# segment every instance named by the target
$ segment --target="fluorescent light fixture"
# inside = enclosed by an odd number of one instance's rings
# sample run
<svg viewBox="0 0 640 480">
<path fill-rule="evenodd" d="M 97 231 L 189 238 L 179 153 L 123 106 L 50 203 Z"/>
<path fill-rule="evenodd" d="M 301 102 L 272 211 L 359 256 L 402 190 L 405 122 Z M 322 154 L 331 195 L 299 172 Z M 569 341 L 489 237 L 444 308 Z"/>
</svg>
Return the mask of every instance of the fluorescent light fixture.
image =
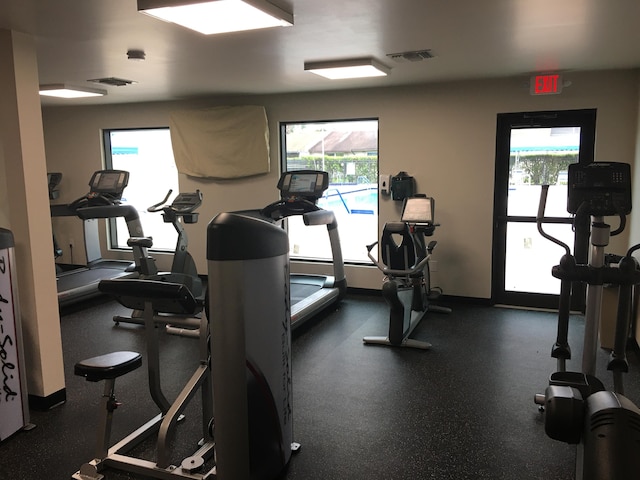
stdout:
<svg viewBox="0 0 640 480">
<path fill-rule="evenodd" d="M 197 0 L 138 0 L 138 11 L 165 21 L 178 24 L 206 35 L 266 28 L 293 25 L 293 15 L 264 0 L 215 0 L 211 1 Z"/>
<path fill-rule="evenodd" d="M 360 59 L 314 62 L 305 62 L 304 67 L 305 70 L 329 79 L 342 79 L 384 76 L 389 74 L 390 68 L 382 64 L 371 58 L 364 58 Z"/>
<path fill-rule="evenodd" d="M 47 96 L 63 98 L 77 98 L 103 96 L 108 94 L 106 90 L 83 87 L 79 87 L 62 84 L 52 84 L 50 85 L 41 85 L 39 88 L 39 94 L 42 96 Z"/>
</svg>

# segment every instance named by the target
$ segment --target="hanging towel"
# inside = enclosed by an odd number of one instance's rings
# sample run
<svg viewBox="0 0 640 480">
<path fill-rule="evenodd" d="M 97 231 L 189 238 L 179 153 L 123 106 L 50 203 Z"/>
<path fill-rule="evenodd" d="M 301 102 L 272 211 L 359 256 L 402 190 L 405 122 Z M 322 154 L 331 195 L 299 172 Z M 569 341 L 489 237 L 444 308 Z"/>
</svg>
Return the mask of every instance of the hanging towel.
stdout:
<svg viewBox="0 0 640 480">
<path fill-rule="evenodd" d="M 178 172 L 191 176 L 226 179 L 250 176 L 269 172 L 270 167 L 269 150 L 269 134 L 265 108 L 260 106 L 224 106 L 198 110 L 175 111 L 170 114 L 170 131 L 173 151 Z"/>
</svg>

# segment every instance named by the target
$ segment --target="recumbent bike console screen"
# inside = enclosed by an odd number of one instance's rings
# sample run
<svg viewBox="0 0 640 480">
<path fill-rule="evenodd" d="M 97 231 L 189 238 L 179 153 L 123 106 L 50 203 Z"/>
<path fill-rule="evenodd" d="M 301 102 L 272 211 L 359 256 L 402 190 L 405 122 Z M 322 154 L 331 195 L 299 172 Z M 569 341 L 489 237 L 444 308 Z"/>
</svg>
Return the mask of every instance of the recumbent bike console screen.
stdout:
<svg viewBox="0 0 640 480">
<path fill-rule="evenodd" d="M 433 199 L 429 197 L 408 197 L 405 201 L 401 218 L 402 222 L 420 224 L 432 224 L 434 220 L 434 206 Z"/>
</svg>

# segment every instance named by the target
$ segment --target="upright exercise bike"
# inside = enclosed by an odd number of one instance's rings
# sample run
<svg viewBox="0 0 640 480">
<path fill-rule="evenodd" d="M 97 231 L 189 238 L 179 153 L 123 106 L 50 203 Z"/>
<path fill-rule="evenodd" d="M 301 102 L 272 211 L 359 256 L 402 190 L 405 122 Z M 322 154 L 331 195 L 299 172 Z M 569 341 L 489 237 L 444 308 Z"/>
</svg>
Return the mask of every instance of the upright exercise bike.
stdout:
<svg viewBox="0 0 640 480">
<path fill-rule="evenodd" d="M 573 164 L 569 166 L 568 211 L 575 215 L 575 226 L 590 222 L 591 257 L 587 265 L 577 263 L 568 246 L 543 231 L 543 224 L 550 222 L 544 216 L 548 186 L 543 186 L 537 218 L 538 229 L 542 236 L 562 247 L 566 252 L 559 264 L 552 269 L 552 275 L 561 280 L 557 338 L 550 355 L 557 360 L 557 371 L 552 374 L 544 395 L 535 395 L 535 401 L 545 413 L 545 431 L 550 438 L 572 444 L 577 444 L 576 469 L 576 480 L 636 480 L 640 472 L 640 411 L 624 394 L 622 376 L 630 368 L 625 354 L 629 334 L 633 287 L 640 284 L 640 269 L 632 254 L 640 248 L 640 244 L 631 247 L 617 265 L 605 263 L 604 248 L 608 245 L 609 237 L 621 233 L 625 228 L 626 216 L 631 210 L 631 180 L 629 164 L 596 162 L 588 165 Z M 614 390 L 609 392 L 595 375 L 602 292 L 603 284 L 619 286 L 618 306 L 614 346 L 607 369 L 613 372 Z M 573 282 L 587 283 L 587 297 L 582 368 L 579 372 L 566 371 L 566 361 L 572 357 L 568 339 L 571 291 Z M 619 215 L 621 226 L 612 232 L 603 217 Z"/>
<path fill-rule="evenodd" d="M 205 293 L 194 260 L 188 251 L 188 239 L 184 224 L 190 224 L 197 223 L 199 214 L 195 211 L 202 203 L 203 195 L 198 189 L 194 192 L 180 192 L 169 205 L 168 200 L 172 192 L 171 188 L 162 201 L 149 207 L 148 212 L 162 212 L 163 222 L 172 224 L 178 235 L 170 272 L 156 272 L 153 259 L 149 258 L 147 264 L 154 264 L 154 269 L 149 269 L 140 276 L 145 279 L 185 285 L 191 294 L 198 300 L 202 301 Z M 188 336 L 199 337 L 200 319 L 194 318 L 191 327 L 187 318 L 179 328 L 168 324 L 166 332 Z M 130 317 L 115 315 L 112 320 L 117 324 L 124 323 L 143 324 L 143 312 L 136 309 Z M 150 249 L 153 243 L 152 238 L 148 237 L 129 238 L 128 245 L 143 245 Z"/>
<path fill-rule="evenodd" d="M 148 208 L 147 212 L 162 212 L 163 222 L 171 223 L 178 234 L 170 273 L 174 277 L 171 281 L 186 284 L 196 298 L 201 297 L 203 293 L 202 284 L 199 278 L 195 262 L 188 251 L 188 239 L 184 224 L 192 224 L 197 223 L 199 214 L 195 211 L 202 203 L 203 196 L 200 191 L 184 193 L 179 193 L 170 205 L 167 202 L 172 192 L 171 188 L 162 201 Z"/>
<path fill-rule="evenodd" d="M 430 287 L 429 259 L 437 243 L 434 239 L 427 244 L 425 238 L 433 235 L 438 224 L 434 223 L 434 199 L 423 195 L 417 195 L 405 199 L 400 222 L 386 222 L 380 241 L 367 246 L 369 259 L 386 275 L 381 292 L 390 307 L 389 332 L 387 336 L 368 336 L 363 338 L 364 344 L 372 344 L 429 349 L 432 344 L 408 338 L 428 311 L 450 313 L 451 309 L 430 303 L 439 296 L 440 291 Z M 373 257 L 371 251 L 379 242 L 382 262 Z"/>
</svg>

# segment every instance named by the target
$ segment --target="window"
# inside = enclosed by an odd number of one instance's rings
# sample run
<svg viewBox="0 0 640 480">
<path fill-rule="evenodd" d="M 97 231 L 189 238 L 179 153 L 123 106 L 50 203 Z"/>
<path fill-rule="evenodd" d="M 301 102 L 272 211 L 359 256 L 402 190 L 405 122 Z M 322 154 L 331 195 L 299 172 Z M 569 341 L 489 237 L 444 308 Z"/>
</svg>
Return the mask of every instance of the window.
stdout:
<svg viewBox="0 0 640 480">
<path fill-rule="evenodd" d="M 146 129 L 104 130 L 105 168 L 129 171 L 130 176 L 128 185 L 123 194 L 123 203 L 133 205 L 138 211 L 145 236 L 153 237 L 153 250 L 173 251 L 177 240 L 177 234 L 171 224 L 163 222 L 162 213 L 147 213 L 147 208 L 163 200 L 169 190 L 173 189 L 172 198 L 178 194 L 179 189 L 177 168 L 174 161 L 169 128 L 153 128 Z M 125 220 L 121 218 L 109 221 L 109 247 L 116 249 L 128 249 L 127 242 L 129 235 Z"/>
<path fill-rule="evenodd" d="M 370 263 L 365 246 L 377 240 L 378 231 L 378 120 L 363 120 L 291 123 L 281 123 L 282 162 L 284 171 L 308 169 L 328 171 L 331 184 L 317 204 L 321 207 L 333 211 L 336 216 L 344 261 L 350 263 Z M 303 224 L 300 216 L 288 218 L 288 228 L 292 259 L 331 260 L 331 251 L 326 232 L 320 232 L 326 227 L 316 226 L 308 227 Z"/>
</svg>

